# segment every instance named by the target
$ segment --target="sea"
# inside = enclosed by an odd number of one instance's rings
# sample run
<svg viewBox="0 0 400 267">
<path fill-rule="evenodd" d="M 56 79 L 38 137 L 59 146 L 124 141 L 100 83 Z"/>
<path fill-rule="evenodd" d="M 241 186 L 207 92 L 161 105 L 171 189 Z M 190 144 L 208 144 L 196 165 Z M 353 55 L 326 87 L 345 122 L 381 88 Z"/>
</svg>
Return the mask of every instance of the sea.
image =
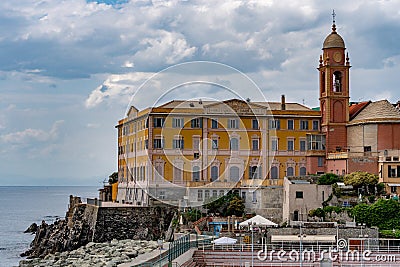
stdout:
<svg viewBox="0 0 400 267">
<path fill-rule="evenodd" d="M 80 196 L 83 198 L 93 198 L 98 197 L 98 191 L 99 187 L 91 186 L 0 186 L 0 267 L 7 267 L 18 266 L 21 259 L 20 254 L 28 249 L 30 244 L 35 235 L 23 233 L 34 221 L 39 225 L 43 219 L 48 223 L 52 223 L 58 218 L 64 218 L 68 207 L 70 195 Z"/>
</svg>

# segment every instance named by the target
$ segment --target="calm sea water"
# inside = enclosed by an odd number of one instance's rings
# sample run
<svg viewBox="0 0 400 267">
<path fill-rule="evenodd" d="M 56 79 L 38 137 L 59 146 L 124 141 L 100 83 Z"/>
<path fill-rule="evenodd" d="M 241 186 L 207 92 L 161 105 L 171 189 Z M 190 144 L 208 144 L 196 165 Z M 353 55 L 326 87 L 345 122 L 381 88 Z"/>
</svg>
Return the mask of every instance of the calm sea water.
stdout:
<svg viewBox="0 0 400 267">
<path fill-rule="evenodd" d="M 85 198 L 89 197 L 93 198 L 98 196 L 98 187 L 78 186 L 71 187 L 61 186 L 37 187 L 0 187 L 0 267 L 18 266 L 18 263 L 22 258 L 18 255 L 29 248 L 29 244 L 33 240 L 34 235 L 22 233 L 34 222 L 39 224 L 43 220 L 49 223 L 54 221 L 56 217 L 64 218 L 68 205 L 69 199 L 69 195 L 76 195 Z"/>
</svg>

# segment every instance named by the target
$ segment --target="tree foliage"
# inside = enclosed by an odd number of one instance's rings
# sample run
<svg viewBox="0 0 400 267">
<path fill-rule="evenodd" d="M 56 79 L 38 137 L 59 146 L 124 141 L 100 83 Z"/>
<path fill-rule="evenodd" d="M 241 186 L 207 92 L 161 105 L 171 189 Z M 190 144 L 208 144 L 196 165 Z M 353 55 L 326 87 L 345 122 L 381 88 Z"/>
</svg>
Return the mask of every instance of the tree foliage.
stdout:
<svg viewBox="0 0 400 267">
<path fill-rule="evenodd" d="M 369 205 L 362 203 L 354 207 L 351 211 L 351 215 L 355 217 L 356 222 L 360 223 L 364 223 L 368 226 L 376 226 L 380 229 L 393 229 L 400 228 L 400 203 L 394 200 L 378 199 L 373 205 Z"/>
<path fill-rule="evenodd" d="M 113 184 L 117 182 L 118 182 L 118 172 L 113 172 L 109 177 L 109 181 L 108 179 L 109 184 Z"/>
<path fill-rule="evenodd" d="M 328 174 L 321 175 L 318 180 L 317 183 L 317 184 L 322 185 L 331 185 L 342 181 L 342 178 L 335 174 L 331 173 L 326 173 Z"/>
<path fill-rule="evenodd" d="M 369 194 L 370 192 L 374 192 L 375 189 L 377 184 L 378 184 L 379 178 L 377 175 L 366 172 L 354 172 L 352 173 L 344 176 L 344 183 L 347 185 L 351 185 L 355 188 L 353 189 L 363 188 L 366 194 Z"/>
<path fill-rule="evenodd" d="M 218 213 L 222 215 L 223 216 L 228 216 L 232 215 L 241 216 L 244 212 L 244 207 L 245 209 L 244 203 L 240 196 L 234 193 L 230 192 L 229 193 L 223 196 L 219 197 L 211 198 L 205 206 L 205 208 L 207 208 L 209 213 Z"/>
</svg>

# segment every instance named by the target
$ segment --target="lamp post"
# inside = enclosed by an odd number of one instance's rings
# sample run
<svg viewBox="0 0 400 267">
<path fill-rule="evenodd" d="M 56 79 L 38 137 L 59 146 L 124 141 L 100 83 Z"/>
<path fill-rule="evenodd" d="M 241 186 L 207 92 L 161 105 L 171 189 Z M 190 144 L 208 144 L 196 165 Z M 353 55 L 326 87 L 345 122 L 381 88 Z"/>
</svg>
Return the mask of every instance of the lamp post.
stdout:
<svg viewBox="0 0 400 267">
<path fill-rule="evenodd" d="M 256 222 L 250 222 L 252 221 L 248 222 L 249 228 L 249 229 L 251 232 L 251 242 L 252 258 L 252 264 L 251 266 L 253 267 L 254 265 L 254 254 L 253 256 L 254 248 L 254 242 L 253 237 L 254 239 L 253 234 L 253 228 L 256 224 Z"/>
</svg>

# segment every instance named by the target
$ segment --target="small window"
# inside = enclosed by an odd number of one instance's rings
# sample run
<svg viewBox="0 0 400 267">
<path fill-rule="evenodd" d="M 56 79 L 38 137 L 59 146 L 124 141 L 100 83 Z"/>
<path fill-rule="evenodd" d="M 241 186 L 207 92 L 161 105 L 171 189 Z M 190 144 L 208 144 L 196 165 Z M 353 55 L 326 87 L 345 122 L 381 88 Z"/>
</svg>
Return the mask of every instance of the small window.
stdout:
<svg viewBox="0 0 400 267">
<path fill-rule="evenodd" d="M 306 141 L 304 140 L 300 140 L 300 151 L 306 151 Z"/>
<path fill-rule="evenodd" d="M 194 153 L 194 159 L 199 159 L 200 157 L 200 153 Z"/>
<path fill-rule="evenodd" d="M 191 128 L 201 128 L 202 126 L 202 122 L 201 118 L 195 118 L 191 120 Z"/>
<path fill-rule="evenodd" d="M 252 202 L 255 203 L 257 202 L 257 196 L 256 191 L 253 191 L 252 196 Z"/>
<path fill-rule="evenodd" d="M 163 147 L 163 139 L 154 139 L 153 142 L 153 148 L 156 149 L 162 149 Z"/>
<path fill-rule="evenodd" d="M 214 198 L 218 197 L 218 191 L 217 190 L 213 190 L 212 193 L 212 197 Z"/>
<path fill-rule="evenodd" d="M 204 196 L 206 201 L 207 200 L 210 198 L 210 191 L 209 190 L 205 190 L 204 192 L 205 194 Z"/>
<path fill-rule="evenodd" d="M 306 167 L 300 167 L 300 176 L 305 176 L 306 174 Z"/>
<path fill-rule="evenodd" d="M 319 129 L 319 121 L 317 120 L 313 120 L 313 130 L 314 130 L 318 131 Z"/>
<path fill-rule="evenodd" d="M 232 138 L 230 141 L 230 149 L 233 151 L 238 151 L 239 149 L 239 140 L 236 138 Z"/>
<path fill-rule="evenodd" d="M 219 196 L 223 196 L 225 194 L 224 191 L 225 190 L 219 190 Z"/>
<path fill-rule="evenodd" d="M 295 176 L 294 175 L 294 168 L 292 167 L 288 167 L 287 170 L 287 177 Z"/>
<path fill-rule="evenodd" d="M 161 191 L 159 191 L 159 197 L 158 195 L 159 199 L 165 199 L 165 191 L 163 190 Z"/>
<path fill-rule="evenodd" d="M 213 129 L 217 129 L 218 127 L 218 120 L 216 119 L 212 119 L 211 122 L 211 128 Z"/>
<path fill-rule="evenodd" d="M 254 151 L 258 151 L 259 149 L 259 140 L 257 139 L 252 139 L 252 150 Z"/>
<path fill-rule="evenodd" d="M 324 158 L 322 157 L 318 157 L 318 167 L 323 167 L 324 165 Z"/>
<path fill-rule="evenodd" d="M 193 181 L 197 182 L 198 181 L 200 180 L 200 168 L 198 166 L 194 166 L 192 170 L 193 171 L 192 176 L 193 174 Z"/>
<path fill-rule="evenodd" d="M 397 156 L 393 156 L 393 161 L 399 161 L 399 157 Z"/>
<path fill-rule="evenodd" d="M 192 139 L 193 143 L 193 150 L 198 151 L 200 150 L 200 139 L 197 137 L 196 137 Z"/>
<path fill-rule="evenodd" d="M 174 139 L 173 142 L 173 149 L 184 149 L 184 140 L 182 139 Z"/>
<path fill-rule="evenodd" d="M 233 129 L 238 129 L 239 127 L 238 119 L 228 119 L 228 128 Z"/>
<path fill-rule="evenodd" d="M 294 128 L 294 120 L 287 120 L 287 129 L 289 130 L 293 130 Z"/>
<path fill-rule="evenodd" d="M 184 126 L 183 121 L 184 123 L 183 119 L 184 118 L 173 118 L 172 121 L 172 127 L 175 128 L 183 128 L 183 124 Z"/>
<path fill-rule="evenodd" d="M 371 152 L 372 151 L 371 146 L 364 146 L 364 152 Z"/>
<path fill-rule="evenodd" d="M 198 195 L 197 199 L 198 201 L 202 201 L 203 199 L 203 190 L 198 190 Z"/>
<path fill-rule="evenodd" d="M 259 128 L 258 120 L 257 119 L 253 119 L 252 122 L 252 129 L 256 130 L 260 129 Z"/>
<path fill-rule="evenodd" d="M 278 167 L 274 166 L 272 167 L 271 168 L 270 175 L 271 179 L 278 179 L 279 174 L 278 173 Z"/>
<path fill-rule="evenodd" d="M 275 138 L 271 140 L 271 150 L 274 151 L 278 151 L 278 139 L 275 139 Z"/>
<path fill-rule="evenodd" d="M 287 150 L 289 151 L 293 151 L 294 149 L 294 140 L 293 139 L 289 139 L 287 142 Z"/>
<path fill-rule="evenodd" d="M 280 120 L 276 119 L 278 120 L 269 120 L 269 129 L 274 129 L 279 130 L 280 128 Z"/>
<path fill-rule="evenodd" d="M 301 120 L 300 123 L 300 130 L 308 130 L 309 128 L 309 122 L 306 120 Z"/>
<path fill-rule="evenodd" d="M 391 193 L 396 193 L 397 191 L 397 190 L 396 186 L 391 186 Z"/>
<path fill-rule="evenodd" d="M 212 182 L 217 180 L 219 175 L 219 171 L 217 166 L 212 166 L 211 169 L 211 180 Z"/>
<path fill-rule="evenodd" d="M 163 118 L 154 118 L 153 123 L 154 128 L 160 128 L 164 126 L 165 119 Z"/>
<path fill-rule="evenodd" d="M 296 198 L 299 199 L 303 199 L 303 191 L 296 191 Z"/>
<path fill-rule="evenodd" d="M 244 203 L 245 201 L 246 203 L 246 192 L 243 192 L 242 190 L 241 195 L 242 193 L 241 197 Z"/>
<path fill-rule="evenodd" d="M 219 139 L 216 138 L 212 139 L 212 149 L 218 149 L 218 140 Z"/>
</svg>

